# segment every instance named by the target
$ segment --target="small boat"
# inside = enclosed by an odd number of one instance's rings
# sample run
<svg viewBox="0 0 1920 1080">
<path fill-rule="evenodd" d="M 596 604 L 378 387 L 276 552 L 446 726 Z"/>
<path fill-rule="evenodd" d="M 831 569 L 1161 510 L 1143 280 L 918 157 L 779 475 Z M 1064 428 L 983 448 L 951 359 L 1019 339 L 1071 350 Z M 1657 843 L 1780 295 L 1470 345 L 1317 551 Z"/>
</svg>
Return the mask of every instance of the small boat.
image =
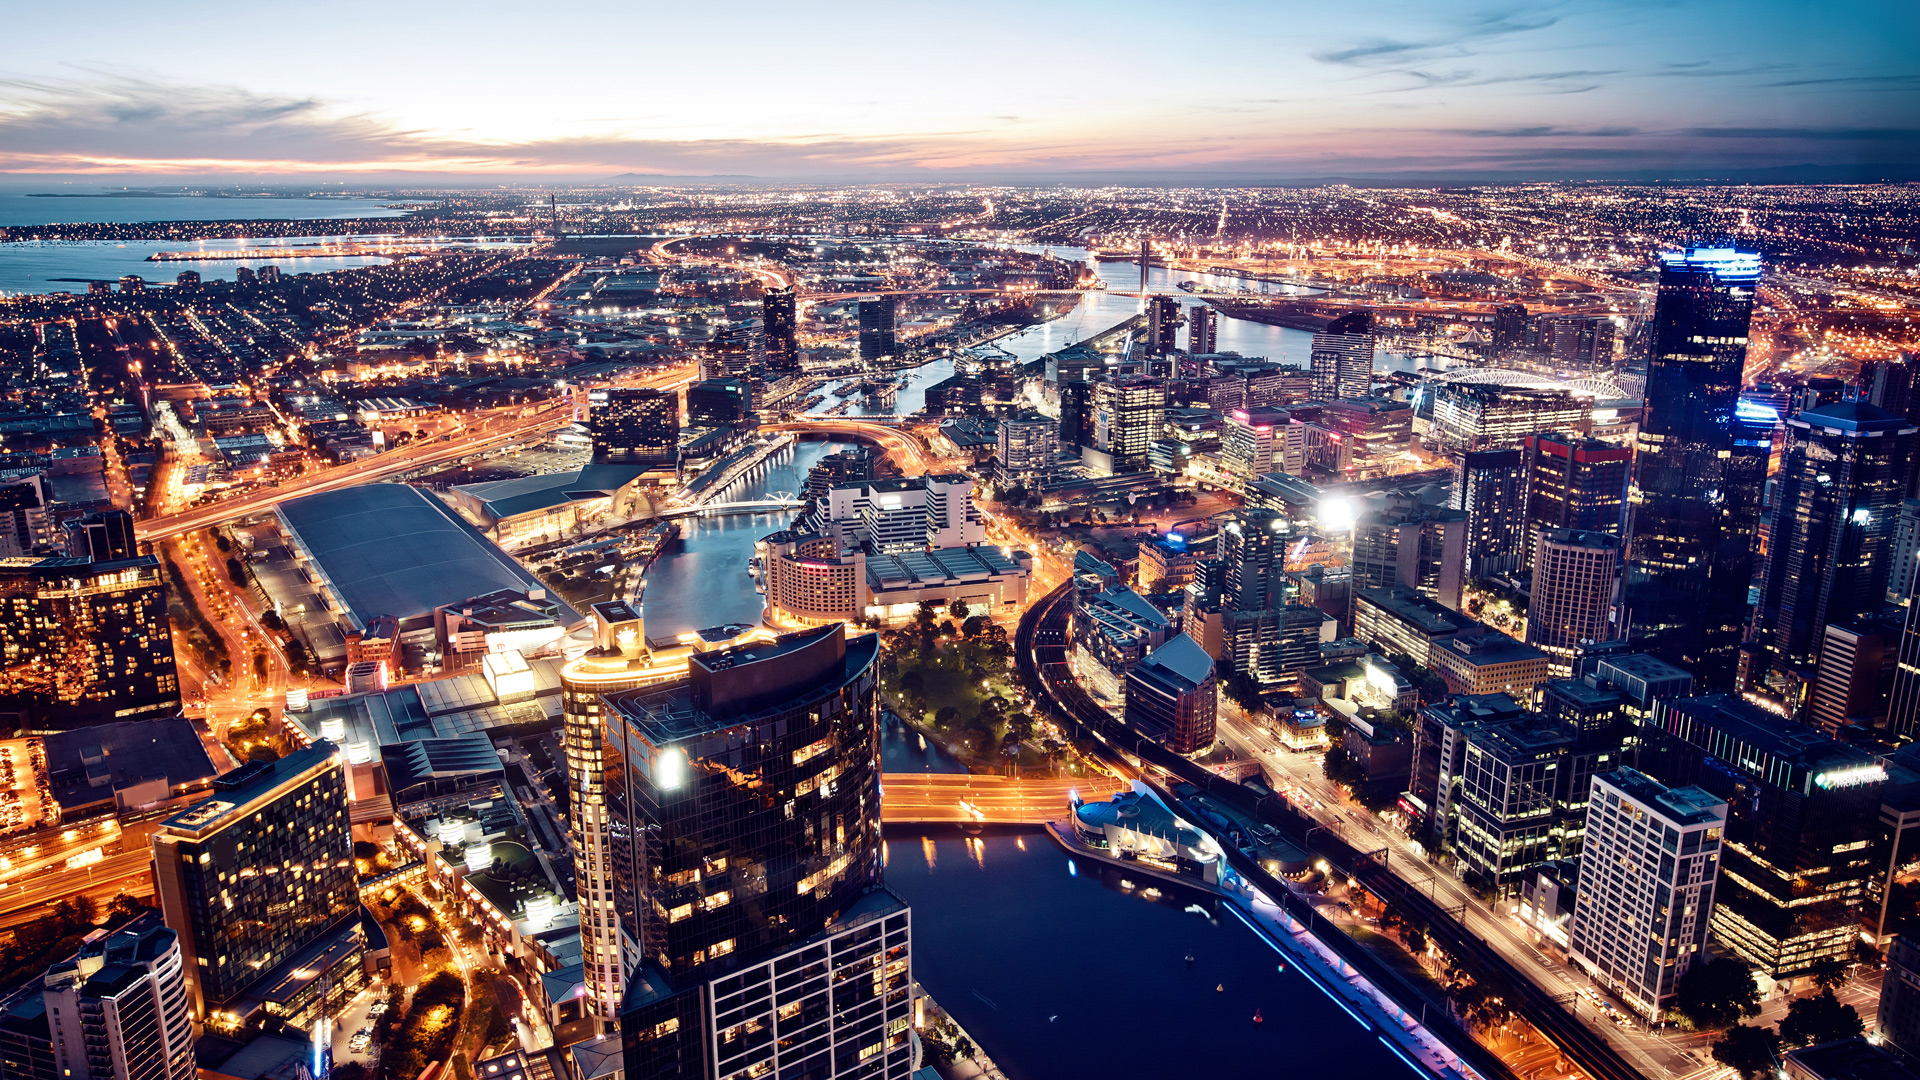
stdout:
<svg viewBox="0 0 1920 1080">
<path fill-rule="evenodd" d="M 1217 985 L 1216 990 L 1218 992 L 1224 993 L 1224 983 Z"/>
<path fill-rule="evenodd" d="M 1277 969 L 1279 973 L 1284 973 L 1286 970 L 1284 963 L 1279 964 Z"/>
<path fill-rule="evenodd" d="M 1187 965 L 1190 966 L 1195 962 L 1195 958 L 1190 953 L 1184 958 Z"/>
<path fill-rule="evenodd" d="M 1260 1010 L 1257 1007 L 1252 1019 L 1255 1024 L 1259 1024 L 1263 1023 L 1263 1018 Z"/>
</svg>

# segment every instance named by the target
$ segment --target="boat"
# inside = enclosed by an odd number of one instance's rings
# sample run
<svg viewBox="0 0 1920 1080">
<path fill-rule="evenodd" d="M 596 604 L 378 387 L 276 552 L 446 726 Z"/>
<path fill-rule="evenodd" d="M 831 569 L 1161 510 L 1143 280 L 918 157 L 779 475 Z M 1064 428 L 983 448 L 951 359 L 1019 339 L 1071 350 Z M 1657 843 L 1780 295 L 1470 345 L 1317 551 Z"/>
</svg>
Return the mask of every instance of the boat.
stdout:
<svg viewBox="0 0 1920 1080">
<path fill-rule="evenodd" d="M 1195 959 L 1193 955 L 1189 954 L 1184 957 L 1186 963 L 1190 966 L 1194 963 Z"/>
<path fill-rule="evenodd" d="M 1224 984 L 1217 984 L 1216 991 L 1219 992 L 1224 993 Z"/>
<path fill-rule="evenodd" d="M 1263 1023 L 1263 1018 L 1260 1010 L 1257 1007 L 1252 1019 L 1255 1024 L 1259 1024 Z"/>
<path fill-rule="evenodd" d="M 1284 963 L 1279 964 L 1277 969 L 1279 973 L 1284 973 L 1286 970 Z"/>
</svg>

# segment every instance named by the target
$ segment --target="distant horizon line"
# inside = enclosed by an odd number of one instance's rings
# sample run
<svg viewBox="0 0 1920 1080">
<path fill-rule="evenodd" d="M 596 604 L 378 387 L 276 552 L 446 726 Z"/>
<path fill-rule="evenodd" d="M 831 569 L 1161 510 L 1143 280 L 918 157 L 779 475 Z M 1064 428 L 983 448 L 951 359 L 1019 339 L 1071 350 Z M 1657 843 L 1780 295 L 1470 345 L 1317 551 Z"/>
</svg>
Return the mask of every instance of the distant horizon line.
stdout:
<svg viewBox="0 0 1920 1080">
<path fill-rule="evenodd" d="M 1647 169 L 1578 173 L 1556 170 L 1464 170 L 1351 171 L 1286 175 L 1263 170 L 1123 170 L 1055 171 L 1025 174 L 984 171 L 962 175 L 865 173 L 798 175 L 731 173 L 445 173 L 400 171 L 329 178 L 323 173 L 122 173 L 107 174 L 0 172 L 0 190 L 8 194 L 46 196 L 111 195 L 114 187 L 163 195 L 203 188 L 360 189 L 413 185 L 446 188 L 628 187 L 714 185 L 827 187 L 905 185 L 934 187 L 959 184 L 998 187 L 1280 188 L 1340 185 L 1392 187 L 1465 186 L 1507 186 L 1544 183 L 1637 184 L 1896 184 L 1920 182 L 1920 163 L 1822 165 L 1805 163 L 1768 167 Z M 30 189 L 83 185 L 97 190 L 88 193 Z"/>
</svg>

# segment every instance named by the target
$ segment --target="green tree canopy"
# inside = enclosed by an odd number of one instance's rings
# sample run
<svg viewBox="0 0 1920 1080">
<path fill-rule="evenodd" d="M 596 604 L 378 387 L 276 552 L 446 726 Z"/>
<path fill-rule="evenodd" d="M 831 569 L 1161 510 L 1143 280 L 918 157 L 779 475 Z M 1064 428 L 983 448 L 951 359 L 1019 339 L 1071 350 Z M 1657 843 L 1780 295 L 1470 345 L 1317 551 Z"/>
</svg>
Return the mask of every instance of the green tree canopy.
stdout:
<svg viewBox="0 0 1920 1080">
<path fill-rule="evenodd" d="M 964 622 L 970 613 L 970 608 L 962 599 L 955 597 L 948 606 L 948 613 L 956 622 Z"/>
<path fill-rule="evenodd" d="M 1773 1031 L 1765 1027 L 1741 1025 L 1728 1029 L 1723 1036 L 1712 1044 L 1711 1050 L 1714 1060 L 1737 1071 L 1744 1077 L 1755 1078 L 1767 1075 L 1774 1069 L 1780 1040 Z"/>
<path fill-rule="evenodd" d="M 1695 1030 L 1718 1030 L 1759 1013 L 1758 991 L 1748 964 L 1728 958 L 1693 964 L 1682 977 L 1677 985 L 1674 1009 L 1684 1025 Z"/>
<path fill-rule="evenodd" d="M 1831 989 L 1812 997 L 1799 999 L 1790 1003 L 1787 1014 L 1778 1024 L 1781 1043 L 1794 1047 L 1818 1044 L 1859 1035 L 1863 1029 L 1862 1020 L 1853 1006 L 1840 1003 Z"/>
</svg>

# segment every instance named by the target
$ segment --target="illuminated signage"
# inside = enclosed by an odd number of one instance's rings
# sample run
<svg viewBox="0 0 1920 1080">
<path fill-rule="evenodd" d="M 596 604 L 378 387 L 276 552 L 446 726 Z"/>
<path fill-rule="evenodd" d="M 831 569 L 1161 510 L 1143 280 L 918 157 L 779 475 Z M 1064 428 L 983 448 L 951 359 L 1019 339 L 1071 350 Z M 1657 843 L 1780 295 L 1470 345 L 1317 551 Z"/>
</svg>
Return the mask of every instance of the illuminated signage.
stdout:
<svg viewBox="0 0 1920 1080">
<path fill-rule="evenodd" d="M 1832 770 L 1818 774 L 1814 777 L 1815 786 L 1827 789 L 1845 788 L 1883 781 L 1887 776 L 1885 767 L 1878 763 L 1858 765 Z"/>
</svg>

